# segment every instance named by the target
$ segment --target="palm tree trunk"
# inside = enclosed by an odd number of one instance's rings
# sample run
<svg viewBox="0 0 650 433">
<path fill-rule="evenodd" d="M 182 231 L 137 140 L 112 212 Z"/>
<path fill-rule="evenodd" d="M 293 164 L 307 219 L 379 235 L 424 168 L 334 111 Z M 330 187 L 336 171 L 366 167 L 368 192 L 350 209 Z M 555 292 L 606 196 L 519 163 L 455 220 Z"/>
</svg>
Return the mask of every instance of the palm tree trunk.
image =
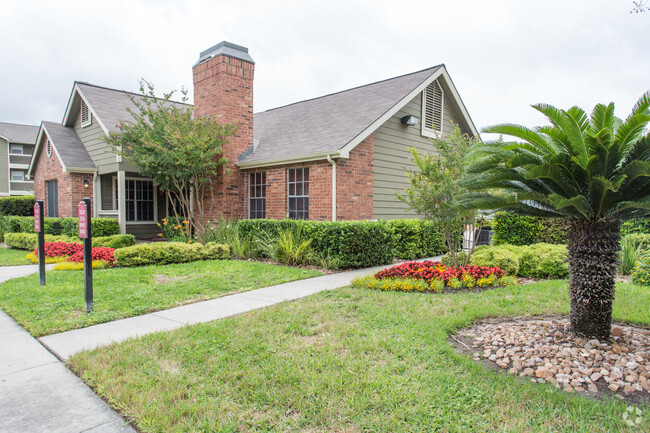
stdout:
<svg viewBox="0 0 650 433">
<path fill-rule="evenodd" d="M 568 252 L 570 276 L 569 290 L 571 307 L 570 318 L 572 332 L 579 337 L 608 340 L 610 336 L 615 278 L 617 271 L 620 234 L 619 229 L 620 223 L 616 220 L 606 220 L 590 221 L 580 220 L 572 222 L 569 232 Z"/>
</svg>

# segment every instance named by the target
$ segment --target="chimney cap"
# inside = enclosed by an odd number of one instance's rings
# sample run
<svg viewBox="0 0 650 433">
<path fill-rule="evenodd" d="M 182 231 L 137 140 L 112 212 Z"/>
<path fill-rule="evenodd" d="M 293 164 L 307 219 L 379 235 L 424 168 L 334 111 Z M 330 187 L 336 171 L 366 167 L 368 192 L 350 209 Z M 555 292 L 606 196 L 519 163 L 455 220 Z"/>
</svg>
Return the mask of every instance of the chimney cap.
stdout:
<svg viewBox="0 0 650 433">
<path fill-rule="evenodd" d="M 225 41 L 223 41 L 210 48 L 205 50 L 200 53 L 200 58 L 194 66 L 196 66 L 212 58 L 223 55 L 245 61 L 254 64 L 252 57 L 248 53 L 248 48 Z"/>
</svg>

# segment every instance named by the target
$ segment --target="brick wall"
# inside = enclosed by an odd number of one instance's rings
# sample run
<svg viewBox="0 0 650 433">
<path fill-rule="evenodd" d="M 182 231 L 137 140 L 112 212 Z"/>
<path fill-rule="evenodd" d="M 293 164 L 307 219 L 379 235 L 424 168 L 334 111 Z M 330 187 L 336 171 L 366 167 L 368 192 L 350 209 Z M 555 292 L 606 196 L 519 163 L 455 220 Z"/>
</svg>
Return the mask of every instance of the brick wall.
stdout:
<svg viewBox="0 0 650 433">
<path fill-rule="evenodd" d="M 372 134 L 352 151 L 349 159 L 337 158 L 337 220 L 352 220 L 373 219 L 373 174 L 374 138 Z M 326 161 L 311 162 L 256 169 L 248 172 L 266 172 L 266 218 L 279 219 L 285 218 L 287 211 L 287 169 L 304 167 L 309 168 L 310 183 L 309 188 L 309 219 L 316 220 L 331 220 L 332 192 L 332 165 Z M 246 200 L 249 200 L 247 191 Z"/>
<path fill-rule="evenodd" d="M 57 181 L 58 193 L 58 213 L 59 217 L 78 217 L 78 203 L 85 197 L 90 197 L 92 202 L 92 186 L 93 174 L 85 174 L 64 172 L 61 163 L 53 150 L 49 157 L 44 146 L 40 152 L 34 174 L 34 190 L 36 200 L 44 200 L 44 215 L 48 216 L 48 200 L 45 182 L 55 180 Z M 87 179 L 89 187 L 85 189 L 83 181 Z"/>
<path fill-rule="evenodd" d="M 253 92 L 254 64 L 224 55 L 220 55 L 193 67 L 194 95 L 194 113 L 198 116 L 211 116 L 221 124 L 231 123 L 240 126 L 235 135 L 231 136 L 223 149 L 223 155 L 229 161 L 226 167 L 231 173 L 225 176 L 222 168 L 217 181 L 213 182 L 213 189 L 207 193 L 203 200 L 205 216 L 211 220 L 222 217 L 235 218 L 247 218 L 247 177 L 237 166 L 237 157 L 253 144 Z"/>
</svg>

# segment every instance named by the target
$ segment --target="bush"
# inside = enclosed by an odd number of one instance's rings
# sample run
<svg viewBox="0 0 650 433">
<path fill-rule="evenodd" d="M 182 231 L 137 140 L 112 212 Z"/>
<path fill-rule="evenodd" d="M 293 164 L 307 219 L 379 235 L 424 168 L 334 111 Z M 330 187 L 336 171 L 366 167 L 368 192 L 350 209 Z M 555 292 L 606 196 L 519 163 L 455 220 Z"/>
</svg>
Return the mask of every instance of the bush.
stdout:
<svg viewBox="0 0 650 433">
<path fill-rule="evenodd" d="M 288 265 L 300 265 L 306 263 L 312 259 L 313 253 L 311 248 L 312 238 L 308 238 L 302 230 L 301 226 L 280 228 L 276 235 L 266 234 L 262 235 L 261 244 L 263 253 L 268 257 L 280 263 Z"/>
<path fill-rule="evenodd" d="M 258 237 L 262 233 L 266 233 L 271 236 L 277 236 L 280 230 L 294 230 L 299 228 L 306 237 L 313 240 L 310 245 L 317 256 L 330 258 L 339 262 L 341 268 L 354 268 L 376 266 L 392 262 L 394 255 L 394 233 L 392 227 L 384 221 L 351 221 L 333 222 L 324 221 L 255 219 L 238 221 L 240 236 L 249 240 Z"/>
<path fill-rule="evenodd" d="M 568 252 L 565 245 L 558 245 L 542 243 L 525 246 L 516 246 L 507 244 L 495 246 L 485 246 L 479 247 L 475 250 L 470 259 L 470 263 L 474 265 L 489 266 L 498 266 L 505 270 L 502 266 L 506 266 L 513 256 L 518 262 L 518 269 L 514 275 L 518 275 L 522 277 L 547 278 L 564 278 L 568 273 Z M 513 265 L 508 269 L 512 271 Z"/>
<path fill-rule="evenodd" d="M 567 233 L 569 226 L 568 222 L 564 219 L 550 219 L 518 215 L 505 212 L 496 213 L 492 222 L 492 228 L 494 232 L 492 243 L 493 245 L 508 244 L 518 246 L 528 245 L 539 243 L 566 244 L 568 240 Z"/>
<path fill-rule="evenodd" d="M 7 233 L 5 236 L 5 244 L 13 248 L 32 251 L 36 249 L 38 245 L 38 235 L 35 233 Z M 56 242 L 77 243 L 81 242 L 79 238 L 75 238 L 63 235 L 49 235 L 45 234 L 45 242 Z"/>
<path fill-rule="evenodd" d="M 58 235 L 66 235 L 72 237 L 78 237 L 78 218 L 49 218 L 44 218 L 44 230 L 45 234 Z M 0 216 L 0 224 L 6 233 L 34 233 L 34 217 L 4 216 Z M 91 218 L 91 233 L 93 237 L 109 236 L 119 234 L 119 223 L 117 219 L 99 218 Z"/>
<path fill-rule="evenodd" d="M 150 265 L 162 265 L 166 264 L 190 262 L 199 260 L 216 259 L 226 259 L 230 258 L 230 252 L 228 246 L 219 244 L 209 243 L 204 246 L 197 243 L 194 244 L 174 242 L 158 242 L 150 244 L 141 244 L 116 250 L 114 253 L 116 261 L 116 266 L 127 267 Z"/>
<path fill-rule="evenodd" d="M 394 255 L 396 258 L 408 260 L 437 256 L 443 254 L 446 250 L 445 242 L 440 226 L 428 220 L 420 219 L 406 219 L 402 220 L 389 220 L 385 222 L 393 229 Z"/>
<path fill-rule="evenodd" d="M 116 249 L 123 248 L 135 245 L 135 237 L 130 234 L 126 234 L 122 235 L 116 234 L 118 235 L 105 236 L 101 236 L 96 238 L 92 238 L 92 247 L 103 247 Z"/>
<path fill-rule="evenodd" d="M 0 198 L 0 215 L 19 216 L 33 216 L 35 200 L 34 196 L 22 196 L 18 197 L 6 197 Z"/>
<path fill-rule="evenodd" d="M 484 246 L 476 248 L 470 258 L 470 264 L 476 266 L 483 266 L 490 267 L 495 266 L 503 270 L 508 275 L 517 275 L 519 272 L 520 263 L 516 253 L 507 248 L 497 246 L 489 247 Z"/>
<path fill-rule="evenodd" d="M 637 218 L 624 221 L 621 225 L 621 236 L 624 236 L 632 234 L 650 234 L 650 219 L 644 218 Z"/>
<path fill-rule="evenodd" d="M 650 257 L 647 253 L 641 255 L 638 260 L 631 275 L 633 283 L 648 286 L 650 286 Z"/>
</svg>

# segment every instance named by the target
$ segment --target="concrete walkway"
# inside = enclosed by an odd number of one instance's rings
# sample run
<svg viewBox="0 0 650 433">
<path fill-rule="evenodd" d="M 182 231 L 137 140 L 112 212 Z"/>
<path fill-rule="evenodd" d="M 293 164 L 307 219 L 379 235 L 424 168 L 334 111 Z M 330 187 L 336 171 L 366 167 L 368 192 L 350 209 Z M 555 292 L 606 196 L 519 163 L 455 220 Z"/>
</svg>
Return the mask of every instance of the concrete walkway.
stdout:
<svg viewBox="0 0 650 433">
<path fill-rule="evenodd" d="M 117 433 L 136 432 L 130 426 L 62 363 L 9 316 L 0 310 L 0 432 L 24 433 L 41 432 L 72 432 Z M 0 282 L 38 272 L 37 265 L 0 267 Z"/>
<path fill-rule="evenodd" d="M 60 362 L 81 351 L 156 332 L 175 329 L 194 324 L 207 322 L 270 306 L 281 302 L 298 299 L 323 291 L 347 286 L 356 277 L 372 274 L 386 266 L 351 271 L 287 283 L 205 301 L 131 318 L 106 323 L 43 337 L 37 341 L 26 332 L 10 317 L 0 310 L 0 404 L 0 432 L 73 432 L 114 433 L 135 432 L 128 424 L 76 376 Z M 21 266 L 17 267 L 0 267 L 0 282 L 37 272 L 37 266 Z"/>
</svg>

